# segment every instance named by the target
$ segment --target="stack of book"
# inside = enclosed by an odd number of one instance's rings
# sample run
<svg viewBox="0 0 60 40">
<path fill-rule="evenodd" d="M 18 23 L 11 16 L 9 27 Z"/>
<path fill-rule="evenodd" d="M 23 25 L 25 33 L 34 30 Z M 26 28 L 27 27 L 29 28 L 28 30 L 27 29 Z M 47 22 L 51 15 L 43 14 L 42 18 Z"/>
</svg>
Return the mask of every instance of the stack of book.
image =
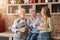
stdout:
<svg viewBox="0 0 60 40">
<path fill-rule="evenodd" d="M 58 2 L 58 0 L 15 0 L 11 2 L 13 3 L 15 1 L 17 5 L 18 4 L 23 3 L 28 3 L 26 4 L 31 3 L 41 3 L 52 2 Z"/>
<path fill-rule="evenodd" d="M 16 0 L 16 4 L 20 4 L 20 0 Z"/>
<path fill-rule="evenodd" d="M 35 3 L 41 3 L 52 2 L 58 2 L 58 0 L 35 0 Z"/>
</svg>

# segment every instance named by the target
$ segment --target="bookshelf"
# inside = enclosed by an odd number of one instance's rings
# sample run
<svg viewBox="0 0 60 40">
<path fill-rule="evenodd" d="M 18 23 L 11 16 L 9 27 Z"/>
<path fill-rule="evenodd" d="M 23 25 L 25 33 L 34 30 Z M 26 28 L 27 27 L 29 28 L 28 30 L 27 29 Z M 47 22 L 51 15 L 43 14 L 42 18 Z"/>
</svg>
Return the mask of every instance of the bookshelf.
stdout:
<svg viewBox="0 0 60 40">
<path fill-rule="evenodd" d="M 52 14 L 60 14 L 60 0 L 41 0 L 43 1 L 39 0 L 34 0 L 34 2 L 33 3 L 27 2 L 29 3 L 24 3 L 24 0 L 19 0 L 13 1 L 16 3 L 12 3 L 10 2 L 12 1 L 8 0 L 7 10 L 7 14 L 8 14 L 12 15 L 10 14 L 17 15 L 18 15 L 21 8 L 25 8 L 26 9 L 26 13 L 29 14 L 30 14 L 32 9 L 35 9 L 37 13 L 40 13 L 42 7 L 46 6 L 50 8 L 51 15 Z M 30 0 L 30 1 L 31 1 L 32 0 Z"/>
</svg>

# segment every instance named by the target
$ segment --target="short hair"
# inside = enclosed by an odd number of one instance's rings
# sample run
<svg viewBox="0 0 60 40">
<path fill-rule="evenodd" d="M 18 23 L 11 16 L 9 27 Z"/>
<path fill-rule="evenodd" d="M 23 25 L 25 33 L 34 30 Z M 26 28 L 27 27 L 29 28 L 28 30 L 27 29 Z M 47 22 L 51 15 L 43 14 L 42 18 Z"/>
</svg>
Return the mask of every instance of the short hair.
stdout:
<svg viewBox="0 0 60 40">
<path fill-rule="evenodd" d="M 26 11 L 26 9 L 22 8 L 20 9 L 20 13 L 21 15 L 23 11 Z"/>
<path fill-rule="evenodd" d="M 33 12 L 35 12 L 36 15 L 36 10 L 32 10 L 31 14 Z"/>
</svg>

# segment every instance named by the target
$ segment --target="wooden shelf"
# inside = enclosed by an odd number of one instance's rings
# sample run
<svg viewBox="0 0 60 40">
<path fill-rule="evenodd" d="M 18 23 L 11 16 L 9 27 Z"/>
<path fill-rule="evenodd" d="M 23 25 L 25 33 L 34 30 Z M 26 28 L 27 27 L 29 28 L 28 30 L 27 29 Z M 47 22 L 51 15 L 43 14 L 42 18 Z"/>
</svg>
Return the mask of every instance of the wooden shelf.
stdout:
<svg viewBox="0 0 60 40">
<path fill-rule="evenodd" d="M 48 5 L 49 9 L 50 7 L 51 14 L 60 14 L 60 11 L 59 13 L 57 12 L 55 13 L 51 11 L 52 9 L 51 10 L 52 6 L 52 5 L 57 4 L 59 4 L 60 6 L 60 1 L 58 0 L 58 2 L 51 2 L 39 3 L 35 3 L 29 4 L 31 3 L 25 4 L 21 3 L 23 4 L 8 4 L 7 7 L 7 11 L 8 9 L 8 7 L 11 6 L 18 6 L 19 11 L 22 7 L 22 6 L 26 6 L 22 8 L 24 8 L 27 6 L 32 6 L 32 9 L 38 10 L 36 8 L 37 5 L 41 6 L 44 5 Z M 8 13 L 8 11 L 6 12 L 9 14 L 11 13 Z M 11 14 L 13 14 L 12 12 Z M 16 15 L 18 15 L 17 13 Z M 8 0 L 8 2 L 9 2 L 9 1 Z M 27 9 L 28 8 L 26 8 L 26 9 Z M 41 11 L 41 10 L 40 9 L 40 11 Z M 15 15 L 15 14 L 14 13 L 14 15 Z"/>
<path fill-rule="evenodd" d="M 8 14 L 7 12 L 7 15 L 20 15 L 17 13 L 10 13 Z"/>
<path fill-rule="evenodd" d="M 8 6 L 19 6 L 21 4 L 8 4 Z"/>
<path fill-rule="evenodd" d="M 51 2 L 53 3 L 49 3 L 52 4 L 60 4 L 60 2 Z"/>
<path fill-rule="evenodd" d="M 53 14 L 60 14 L 60 13 L 50 13 Z"/>
<path fill-rule="evenodd" d="M 22 5 L 35 5 L 33 4 L 19 4 Z"/>
</svg>

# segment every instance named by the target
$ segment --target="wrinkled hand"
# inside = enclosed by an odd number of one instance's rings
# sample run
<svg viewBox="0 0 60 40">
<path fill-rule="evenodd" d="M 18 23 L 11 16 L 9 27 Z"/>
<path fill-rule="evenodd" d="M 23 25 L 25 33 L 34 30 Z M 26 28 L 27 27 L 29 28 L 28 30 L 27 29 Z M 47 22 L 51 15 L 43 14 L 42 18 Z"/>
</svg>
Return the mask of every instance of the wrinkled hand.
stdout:
<svg viewBox="0 0 60 40">
<path fill-rule="evenodd" d="M 30 24 L 30 26 L 33 26 L 33 24 Z"/>
<path fill-rule="evenodd" d="M 17 32 L 25 32 L 25 29 L 23 28 L 19 29 L 17 29 Z"/>
<path fill-rule="evenodd" d="M 20 31 L 22 32 L 25 32 L 25 29 L 23 28 L 22 27 Z"/>
<path fill-rule="evenodd" d="M 17 28 L 16 32 L 20 32 L 19 28 L 18 30 Z"/>
</svg>

